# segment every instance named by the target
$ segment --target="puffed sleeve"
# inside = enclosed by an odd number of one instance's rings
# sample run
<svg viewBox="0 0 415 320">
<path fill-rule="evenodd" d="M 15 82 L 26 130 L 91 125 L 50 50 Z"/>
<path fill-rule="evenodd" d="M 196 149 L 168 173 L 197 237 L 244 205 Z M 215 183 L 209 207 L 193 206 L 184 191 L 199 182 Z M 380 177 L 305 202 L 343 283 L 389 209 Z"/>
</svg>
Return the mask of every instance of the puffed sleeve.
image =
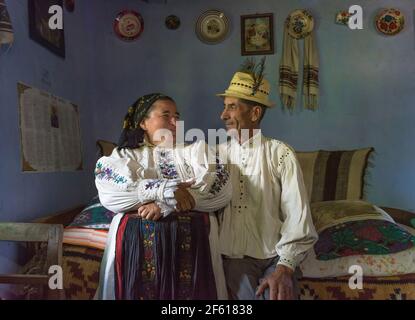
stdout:
<svg viewBox="0 0 415 320">
<path fill-rule="evenodd" d="M 226 206 L 232 198 L 232 187 L 229 174 L 224 164 L 219 162 L 214 150 L 207 145 L 204 141 L 199 141 L 190 148 L 190 156 L 194 174 L 195 184 L 188 190 L 195 199 L 195 210 L 206 212 L 213 212 Z"/>
<path fill-rule="evenodd" d="M 307 194 L 303 179 L 301 168 L 294 152 L 291 147 L 285 145 L 280 152 L 277 153 L 274 160 L 277 164 L 280 178 L 281 192 L 281 200 L 280 204 L 283 223 L 281 230 L 281 237 L 276 246 L 276 250 L 280 258 L 279 263 L 288 267 L 294 270 L 304 257 L 306 252 L 313 247 L 318 238 L 318 236 L 313 223 Z"/>
<path fill-rule="evenodd" d="M 125 212 L 137 209 L 140 205 L 151 202 L 156 202 L 162 210 L 163 215 L 166 215 L 173 211 L 176 204 L 174 197 L 174 193 L 177 188 L 178 180 L 158 179 L 149 179 L 145 178 L 145 169 L 136 161 L 133 150 L 125 149 L 118 150 L 117 147 L 110 156 L 102 157 L 97 161 L 95 169 L 95 182 L 102 205 L 112 212 Z"/>
</svg>

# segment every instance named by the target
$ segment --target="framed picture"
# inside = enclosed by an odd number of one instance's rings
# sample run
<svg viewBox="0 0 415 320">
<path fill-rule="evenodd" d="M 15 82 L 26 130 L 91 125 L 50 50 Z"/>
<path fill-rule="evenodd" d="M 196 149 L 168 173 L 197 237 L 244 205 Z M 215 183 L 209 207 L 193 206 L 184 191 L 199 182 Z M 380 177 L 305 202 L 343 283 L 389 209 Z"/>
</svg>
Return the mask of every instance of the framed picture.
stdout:
<svg viewBox="0 0 415 320">
<path fill-rule="evenodd" d="M 54 53 L 64 58 L 65 56 L 65 48 L 64 29 L 57 29 L 53 30 L 49 28 L 49 20 L 52 15 L 48 12 L 51 5 L 59 5 L 62 9 L 63 0 L 28 0 L 29 24 L 29 37 Z"/>
<path fill-rule="evenodd" d="M 245 15 L 241 15 L 241 55 L 260 55 L 273 54 L 274 52 L 273 20 L 273 13 L 263 13 L 265 14 Z"/>
</svg>

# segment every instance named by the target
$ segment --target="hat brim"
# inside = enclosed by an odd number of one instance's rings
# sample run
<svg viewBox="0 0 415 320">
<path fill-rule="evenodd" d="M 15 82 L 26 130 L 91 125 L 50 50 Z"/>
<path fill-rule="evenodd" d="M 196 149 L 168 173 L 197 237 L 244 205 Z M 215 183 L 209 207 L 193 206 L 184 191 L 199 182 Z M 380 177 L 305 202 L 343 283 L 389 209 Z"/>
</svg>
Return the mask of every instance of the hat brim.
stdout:
<svg viewBox="0 0 415 320">
<path fill-rule="evenodd" d="M 275 104 L 270 101 L 268 101 L 266 102 L 259 99 L 257 99 L 254 97 L 249 97 L 243 94 L 237 93 L 236 92 L 228 93 L 224 92 L 226 93 L 216 94 L 216 96 L 221 97 L 232 97 L 239 98 L 255 102 L 262 104 L 269 108 L 271 108 L 275 107 Z"/>
</svg>

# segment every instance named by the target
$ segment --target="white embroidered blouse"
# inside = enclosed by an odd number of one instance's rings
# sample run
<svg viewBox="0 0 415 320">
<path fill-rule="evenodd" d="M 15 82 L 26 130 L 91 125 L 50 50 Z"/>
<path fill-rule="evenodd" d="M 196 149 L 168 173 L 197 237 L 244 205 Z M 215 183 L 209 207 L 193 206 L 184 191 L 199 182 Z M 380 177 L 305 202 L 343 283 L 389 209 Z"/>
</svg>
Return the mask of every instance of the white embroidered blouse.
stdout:
<svg viewBox="0 0 415 320">
<path fill-rule="evenodd" d="M 252 138 L 241 145 L 233 138 L 227 143 L 219 145 L 220 155 L 226 155 L 228 163 L 228 170 L 231 177 L 233 193 L 232 200 L 229 205 L 225 208 L 220 225 L 220 242 L 222 254 L 235 258 L 249 256 L 260 259 L 270 258 L 279 255 L 279 263 L 294 269 L 303 258 L 305 253 L 314 245 L 318 237 L 313 224 L 307 195 L 300 166 L 291 147 L 280 141 L 265 137 L 260 132 L 255 134 Z"/>
<path fill-rule="evenodd" d="M 97 162 L 95 170 L 95 181 L 101 203 L 111 211 L 118 213 L 112 221 L 101 266 L 99 287 L 95 298 L 102 299 L 115 299 L 114 274 L 116 232 L 121 218 L 125 212 L 135 210 L 142 204 L 154 201 L 161 207 L 164 217 L 172 212 L 176 203 L 174 195 L 178 182 L 192 180 L 196 181 L 189 190 L 195 200 L 195 210 L 203 212 L 209 212 L 210 229 L 209 238 L 211 257 L 218 299 L 227 299 L 227 293 L 218 238 L 219 231 L 216 216 L 213 212 L 223 207 L 229 202 L 232 195 L 231 186 L 229 175 L 224 166 L 216 163 L 214 155 L 203 141 L 191 145 L 168 148 L 154 146 L 147 143 L 136 149 L 115 149 L 109 157 L 101 157 Z"/>
<path fill-rule="evenodd" d="M 101 157 L 97 162 L 95 170 L 95 181 L 101 203 L 112 212 L 125 212 L 137 209 L 142 204 L 155 201 L 160 207 L 164 216 L 174 211 L 176 203 L 174 193 L 179 182 L 194 180 L 195 182 L 189 190 L 195 200 L 195 210 L 205 212 L 213 212 L 223 207 L 229 202 L 231 195 L 231 186 L 228 173 L 223 166 L 215 163 L 209 164 L 208 160 L 212 159 L 211 151 L 203 140 L 190 145 L 179 145 L 174 148 L 168 148 L 155 146 L 145 143 L 139 148 L 133 149 L 114 149 L 111 155 L 107 157 Z"/>
</svg>

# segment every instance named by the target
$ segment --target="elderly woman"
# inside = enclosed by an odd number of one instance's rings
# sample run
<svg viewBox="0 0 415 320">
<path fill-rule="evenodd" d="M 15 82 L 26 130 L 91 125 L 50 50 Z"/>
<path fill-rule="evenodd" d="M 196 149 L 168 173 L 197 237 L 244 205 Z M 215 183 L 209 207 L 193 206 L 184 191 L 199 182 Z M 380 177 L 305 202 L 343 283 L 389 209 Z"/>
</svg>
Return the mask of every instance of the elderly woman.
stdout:
<svg viewBox="0 0 415 320">
<path fill-rule="evenodd" d="M 201 141 L 188 145 L 176 143 L 175 129 L 179 115 L 174 99 L 158 93 L 141 97 L 129 109 L 124 121 L 124 129 L 117 147 L 109 157 L 103 157 L 98 160 L 95 171 L 96 183 L 101 203 L 110 210 L 117 213 L 112 222 L 101 267 L 100 282 L 96 298 L 105 299 L 226 299 L 227 295 L 221 257 L 218 248 L 218 223 L 214 212 L 224 207 L 230 201 L 231 193 L 228 173 L 222 165 L 207 162 L 213 157 L 205 142 Z"/>
</svg>

